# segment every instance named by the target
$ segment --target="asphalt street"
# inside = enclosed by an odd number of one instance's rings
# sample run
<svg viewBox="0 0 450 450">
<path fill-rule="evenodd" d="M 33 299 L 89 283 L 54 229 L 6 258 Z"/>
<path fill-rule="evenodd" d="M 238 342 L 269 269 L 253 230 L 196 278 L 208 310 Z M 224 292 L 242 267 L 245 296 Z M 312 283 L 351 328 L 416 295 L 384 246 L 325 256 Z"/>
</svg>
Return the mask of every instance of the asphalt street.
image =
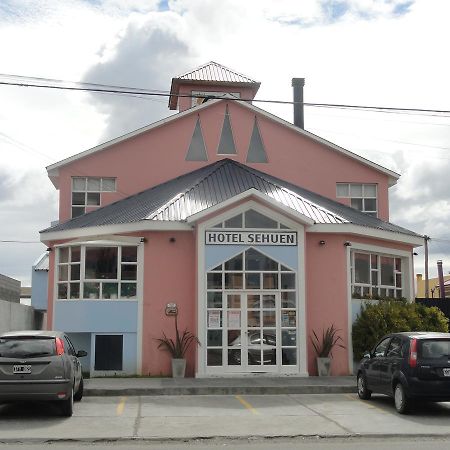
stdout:
<svg viewBox="0 0 450 450">
<path fill-rule="evenodd" d="M 220 438 L 229 439 L 254 439 L 288 437 L 318 437 L 340 438 L 364 436 L 369 437 L 450 437 L 450 403 L 425 405 L 408 416 L 399 415 L 394 408 L 391 399 L 379 396 L 370 401 L 360 401 L 355 394 L 293 394 L 289 395 L 177 396 L 107 397 L 87 397 L 75 405 L 75 412 L 72 418 L 59 417 L 57 407 L 45 404 L 0 405 L 0 443 L 60 442 L 74 440 L 82 442 L 108 441 L 117 442 L 141 440 L 160 442 Z"/>
</svg>

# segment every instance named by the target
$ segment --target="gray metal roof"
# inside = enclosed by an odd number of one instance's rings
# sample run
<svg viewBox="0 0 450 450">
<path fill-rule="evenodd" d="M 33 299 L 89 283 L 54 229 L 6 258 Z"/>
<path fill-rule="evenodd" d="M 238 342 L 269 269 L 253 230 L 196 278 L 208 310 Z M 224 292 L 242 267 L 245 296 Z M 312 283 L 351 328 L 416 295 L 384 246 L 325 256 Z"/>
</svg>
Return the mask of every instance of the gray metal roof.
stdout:
<svg viewBox="0 0 450 450">
<path fill-rule="evenodd" d="M 34 263 L 32 268 L 36 271 L 48 271 L 49 269 L 49 255 L 48 250 L 41 255 L 39 257 Z"/>
<path fill-rule="evenodd" d="M 211 61 L 197 68 L 178 76 L 177 78 L 185 80 L 208 81 L 228 82 L 249 83 L 258 83 L 258 82 L 246 76 L 213 61 Z"/>
<path fill-rule="evenodd" d="M 208 209 L 251 189 L 255 189 L 263 194 L 320 224 L 352 224 L 416 236 L 417 234 L 398 226 L 360 212 L 354 209 L 305 189 L 229 159 L 224 159 L 124 199 L 45 230 L 44 233 L 96 226 L 131 223 L 147 220 L 164 221 L 185 221 L 188 217 Z"/>
</svg>

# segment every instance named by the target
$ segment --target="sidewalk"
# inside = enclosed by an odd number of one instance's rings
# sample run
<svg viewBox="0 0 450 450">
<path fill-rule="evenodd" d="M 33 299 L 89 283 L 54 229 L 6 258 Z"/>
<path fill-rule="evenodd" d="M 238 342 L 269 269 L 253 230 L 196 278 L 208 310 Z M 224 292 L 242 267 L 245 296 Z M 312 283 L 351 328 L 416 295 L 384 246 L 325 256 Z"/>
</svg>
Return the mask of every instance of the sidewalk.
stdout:
<svg viewBox="0 0 450 450">
<path fill-rule="evenodd" d="M 278 377 L 257 376 L 253 377 L 207 378 L 183 378 L 179 379 L 167 378 L 94 378 L 85 380 L 84 391 L 84 396 L 118 396 L 169 395 L 231 395 L 244 394 L 248 395 L 281 394 L 322 394 L 352 393 L 356 392 L 356 380 L 355 376 L 331 377 Z"/>
</svg>

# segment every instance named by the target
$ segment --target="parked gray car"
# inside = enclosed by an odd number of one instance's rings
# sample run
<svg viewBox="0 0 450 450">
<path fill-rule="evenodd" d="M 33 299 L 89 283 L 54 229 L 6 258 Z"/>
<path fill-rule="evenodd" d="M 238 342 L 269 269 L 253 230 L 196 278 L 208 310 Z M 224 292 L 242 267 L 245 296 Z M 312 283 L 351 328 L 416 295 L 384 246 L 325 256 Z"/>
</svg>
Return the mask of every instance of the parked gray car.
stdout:
<svg viewBox="0 0 450 450">
<path fill-rule="evenodd" d="M 77 352 L 66 334 L 58 331 L 39 331 L 29 330 L 11 332 L 0 334 L 0 403 L 6 403 L 22 401 L 54 401 L 59 403 L 63 415 L 69 417 L 73 415 L 73 401 L 80 401 L 83 395 L 83 378 L 79 358 L 88 355 L 82 350 Z"/>
</svg>

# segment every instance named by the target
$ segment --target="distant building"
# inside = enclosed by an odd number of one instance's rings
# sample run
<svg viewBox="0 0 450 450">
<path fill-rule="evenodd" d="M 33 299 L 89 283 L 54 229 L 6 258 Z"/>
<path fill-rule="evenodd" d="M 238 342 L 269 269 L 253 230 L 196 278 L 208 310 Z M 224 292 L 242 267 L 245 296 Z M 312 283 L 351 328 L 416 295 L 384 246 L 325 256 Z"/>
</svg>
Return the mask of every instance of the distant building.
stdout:
<svg viewBox="0 0 450 450">
<path fill-rule="evenodd" d="M 441 298 L 440 291 L 439 280 L 436 276 L 436 278 L 429 278 L 429 298 Z M 417 284 L 416 288 L 417 294 L 416 292 L 416 297 L 421 298 L 425 298 L 425 280 L 421 274 L 416 274 L 416 284 Z M 450 298 L 450 275 L 444 275 L 444 281 L 445 297 Z"/>
<path fill-rule="evenodd" d="M 21 303 L 22 294 L 26 296 L 29 288 L 25 288 L 23 294 L 20 281 L 14 279 L 0 274 L 0 332 L 12 331 L 26 329 L 42 329 L 44 325 L 44 313 L 36 312 L 31 306 Z"/>
<path fill-rule="evenodd" d="M 31 306 L 31 298 L 32 288 L 30 287 L 21 287 L 20 292 L 20 303 L 29 306 Z"/>
<path fill-rule="evenodd" d="M 20 281 L 14 279 L 4 275 L 0 274 L 0 300 L 8 301 L 9 302 L 20 303 L 20 295 L 21 285 Z"/>
</svg>

